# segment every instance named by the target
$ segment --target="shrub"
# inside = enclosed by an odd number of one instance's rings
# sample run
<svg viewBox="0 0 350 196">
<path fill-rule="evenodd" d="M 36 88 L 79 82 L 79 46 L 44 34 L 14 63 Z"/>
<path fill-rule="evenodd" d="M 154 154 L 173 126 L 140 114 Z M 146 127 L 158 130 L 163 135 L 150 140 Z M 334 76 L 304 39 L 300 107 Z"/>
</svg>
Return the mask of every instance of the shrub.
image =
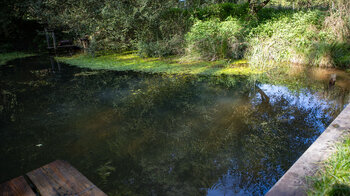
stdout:
<svg viewBox="0 0 350 196">
<path fill-rule="evenodd" d="M 321 42 L 316 42 L 312 48 L 312 50 L 308 53 L 309 55 L 308 59 L 310 64 L 315 65 L 322 67 L 340 67 L 345 68 L 350 65 L 350 45 L 347 43 L 341 43 L 336 41 L 334 42 L 327 41 L 323 41 Z"/>
<path fill-rule="evenodd" d="M 243 18 L 247 16 L 249 12 L 249 5 L 246 3 L 242 4 L 226 3 L 223 3 L 219 4 L 215 4 L 201 8 L 198 8 L 191 11 L 193 17 L 199 20 L 209 20 L 214 18 L 219 19 L 222 21 L 226 20 L 229 17 Z"/>
<path fill-rule="evenodd" d="M 330 45 L 331 56 L 333 60 L 333 65 L 337 67 L 348 68 L 350 65 L 350 47 L 349 43 L 343 43 L 335 42 Z"/>
<path fill-rule="evenodd" d="M 140 41 L 137 46 L 139 55 L 142 57 L 162 57 L 172 55 L 176 55 L 184 53 L 184 44 L 183 37 L 180 35 L 174 35 L 174 36 L 167 40 L 162 40 L 151 42 Z"/>
<path fill-rule="evenodd" d="M 138 33 L 138 37 L 137 48 L 141 56 L 154 57 L 160 57 L 172 55 L 180 55 L 184 53 L 184 35 L 192 25 L 192 21 L 190 18 L 190 14 L 188 10 L 181 9 L 177 8 L 170 8 L 172 9 L 165 10 L 157 17 L 155 18 L 151 25 L 146 28 Z"/>
<path fill-rule="evenodd" d="M 252 65 L 259 66 L 264 64 L 270 65 L 266 62 L 290 62 L 307 64 L 309 63 L 313 63 L 310 55 L 314 49 L 315 45 L 320 39 L 320 37 L 329 35 L 320 35 L 323 24 L 319 21 L 323 21 L 324 15 L 321 11 L 309 11 L 305 12 L 303 11 L 297 12 L 291 15 L 286 15 L 278 17 L 274 17 L 266 22 L 257 26 L 256 28 L 252 29 L 249 39 L 249 48 L 246 56 Z"/>
<path fill-rule="evenodd" d="M 203 21 L 197 20 L 193 26 L 190 31 L 186 36 L 187 50 L 187 55 L 196 55 L 200 58 L 206 60 L 215 60 L 221 58 L 242 58 L 244 54 L 245 46 L 243 39 L 242 31 L 243 29 L 239 21 L 231 17 L 230 17 L 225 21 L 220 22 L 218 19 L 207 20 L 209 21 Z"/>
<path fill-rule="evenodd" d="M 256 27 L 252 29 L 249 38 L 249 47 L 246 54 L 246 58 L 250 61 L 251 65 L 261 67 L 275 65 L 280 62 L 288 62 L 308 64 L 325 67 L 346 67 L 350 65 L 350 2 L 343 0 L 338 0 L 333 2 L 333 8 L 327 12 L 323 12 L 319 10 L 307 11 L 299 11 L 295 12 L 290 10 L 265 12 L 270 9 L 263 9 L 259 14 L 259 23 Z"/>
</svg>

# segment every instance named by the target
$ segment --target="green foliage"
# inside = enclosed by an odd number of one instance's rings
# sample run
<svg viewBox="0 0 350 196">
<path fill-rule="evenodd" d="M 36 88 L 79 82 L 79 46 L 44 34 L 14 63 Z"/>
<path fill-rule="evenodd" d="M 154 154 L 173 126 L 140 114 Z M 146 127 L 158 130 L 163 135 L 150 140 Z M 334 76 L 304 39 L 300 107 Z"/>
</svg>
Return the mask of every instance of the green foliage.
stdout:
<svg viewBox="0 0 350 196">
<path fill-rule="evenodd" d="M 330 50 L 331 52 L 331 56 L 334 61 L 334 65 L 338 67 L 344 68 L 348 68 L 350 65 L 350 47 L 349 43 L 338 43 L 336 42 L 330 45 L 331 46 Z"/>
<path fill-rule="evenodd" d="M 137 43 L 137 48 L 142 56 L 158 57 L 163 56 L 176 55 L 180 55 L 184 53 L 184 35 L 192 25 L 192 21 L 190 18 L 190 14 L 188 10 L 181 9 L 175 8 L 170 8 L 168 9 L 163 9 L 157 18 L 154 18 L 154 20 L 149 22 L 148 26 L 143 31 L 138 34 Z"/>
<path fill-rule="evenodd" d="M 247 53 L 247 57 L 252 64 L 260 65 L 270 61 L 278 62 L 291 61 L 297 63 L 309 63 L 306 55 L 308 51 L 312 50 L 312 44 L 319 38 L 318 32 L 321 28 L 319 21 L 323 21 L 324 15 L 321 11 L 308 11 L 306 12 L 302 11 L 290 14 L 274 17 L 266 22 L 258 26 L 251 31 L 249 43 L 249 52 Z"/>
<path fill-rule="evenodd" d="M 323 42 L 315 43 L 313 47 L 312 46 L 312 50 L 309 54 L 309 58 L 312 63 L 312 64 L 321 66 L 326 67 L 336 67 L 345 68 L 349 66 L 350 64 L 350 45 L 347 43 L 342 43 L 338 42 L 334 41 L 336 42 Z"/>
<path fill-rule="evenodd" d="M 288 11 L 284 17 L 273 17 L 263 24 L 252 30 L 248 52 L 246 56 L 250 61 L 252 65 L 262 67 L 269 65 L 277 65 L 273 62 L 290 62 L 329 67 L 335 66 L 338 67 L 345 67 L 349 66 L 349 42 L 350 30 L 349 13 L 350 3 L 340 0 L 332 3 L 332 7 L 337 8 L 326 12 L 320 10 L 304 11 Z M 260 11 L 264 12 L 266 9 Z"/>
<path fill-rule="evenodd" d="M 104 0 L 100 1 L 66 0 L 58 1 L 44 0 L 33 2 L 28 0 L 22 3 L 17 1 L 5 1 L 4 8 L 4 29 L 18 19 L 30 19 L 46 24 L 51 28 L 66 32 L 69 37 L 77 40 L 87 36 L 90 40 L 90 46 L 88 52 L 93 55 L 98 51 L 111 50 L 119 52 L 138 49 L 140 56 L 151 57 L 161 57 L 175 55 L 184 55 L 206 60 L 227 59 L 248 59 L 253 66 L 263 67 L 271 62 L 290 62 L 326 66 L 348 67 L 348 47 L 350 39 L 350 1 L 342 0 L 331 1 L 326 0 L 268 1 L 254 0 L 250 1 L 222 0 L 197 0 L 181 2 L 177 0 L 154 0 L 124 1 Z M 13 32 L 9 27 L 7 34 Z M 269 3 L 270 7 L 266 8 L 265 3 Z M 325 12 L 326 7 L 331 8 Z M 298 4 L 298 9 L 293 8 Z"/>
<path fill-rule="evenodd" d="M 221 3 L 223 4 L 215 4 L 200 8 L 190 9 L 191 10 L 174 8 L 166 10 L 159 16 L 158 28 L 151 28 L 147 30 L 148 34 L 143 33 L 137 47 L 141 55 L 154 57 L 184 54 L 184 43 L 185 39 L 184 37 L 191 27 L 193 25 L 192 19 L 201 20 L 199 19 L 208 20 L 226 20 L 229 16 L 242 17 L 246 17 L 248 12 L 248 8 L 247 4 Z M 220 24 L 220 28 L 224 31 L 224 28 L 230 28 L 228 22 Z M 226 46 L 223 46 L 220 53 L 225 53 Z M 218 43 L 228 44 L 226 41 L 222 40 Z M 230 57 L 235 57 L 240 55 L 235 54 L 231 54 Z M 219 54 L 212 54 L 213 57 Z M 240 46 L 232 46 L 238 48 Z M 232 18 L 228 19 L 232 21 Z M 231 35 L 225 35 L 226 37 Z"/>
<path fill-rule="evenodd" d="M 229 19 L 239 21 L 238 28 L 223 36 L 221 29 L 222 20 L 228 15 L 223 9 L 214 9 L 210 13 L 204 8 L 196 16 L 203 20 L 197 20 L 186 37 L 187 47 L 187 55 L 194 56 L 198 56 L 203 59 L 234 58 L 246 58 L 252 66 L 263 68 L 267 66 L 274 66 L 278 63 L 284 62 L 288 62 L 330 67 L 332 66 L 341 67 L 345 67 L 349 66 L 349 47 L 350 25 L 348 13 L 349 3 L 336 3 L 338 9 L 328 12 L 317 10 L 296 10 L 285 8 L 280 9 L 272 8 L 265 8 L 259 11 L 257 15 L 257 20 L 245 20 L 244 14 L 231 14 L 234 18 Z M 241 48 L 230 48 L 230 40 L 234 40 L 238 43 L 243 43 Z M 311 2 L 315 6 L 324 5 L 328 2 Z M 215 7 L 220 8 L 220 4 Z"/>
<path fill-rule="evenodd" d="M 219 21 L 218 19 L 214 19 L 206 21 L 201 21 L 199 20 L 195 22 L 190 31 L 186 36 L 186 41 L 188 45 L 187 53 L 192 54 L 197 54 L 202 59 L 210 60 L 214 60 L 222 58 L 230 58 L 237 59 L 243 57 L 244 51 L 245 46 L 243 42 L 243 36 L 242 31 L 243 29 L 239 21 L 233 18 L 229 17 L 226 21 Z"/>
<path fill-rule="evenodd" d="M 349 174 L 350 168 L 350 139 L 347 139 L 344 143 L 337 146 L 337 151 L 325 164 L 325 169 L 321 172 L 319 174 L 313 181 L 313 185 L 312 189 L 308 193 L 308 195 L 324 195 L 328 196 L 335 195 L 350 195 L 350 172 Z"/>
<path fill-rule="evenodd" d="M 0 53 L 0 66 L 3 65 L 4 65 L 8 62 L 12 60 L 19 59 L 19 58 L 23 58 L 33 56 L 36 54 L 32 54 L 20 52 L 12 52 L 10 53 Z"/>
<path fill-rule="evenodd" d="M 272 7 L 287 7 L 297 9 L 302 9 L 319 8 L 328 8 L 329 4 L 333 2 L 332 0 L 270 0 L 272 1 L 268 4 Z"/>
<path fill-rule="evenodd" d="M 160 58 L 142 58 L 134 53 L 125 53 L 121 54 L 110 54 L 96 55 L 96 57 L 92 57 L 88 55 L 77 55 L 70 57 L 58 57 L 57 60 L 66 63 L 84 68 L 97 69 L 103 69 L 121 71 L 131 71 L 155 73 L 180 74 L 203 75 L 219 75 L 223 74 L 228 75 L 249 75 L 262 73 L 261 71 L 253 69 L 246 65 L 246 61 L 239 61 L 231 63 L 223 60 L 213 62 L 201 61 L 190 61 L 176 57 Z"/>
<path fill-rule="evenodd" d="M 163 57 L 173 55 L 183 54 L 184 48 L 184 42 L 182 36 L 178 35 L 174 35 L 173 37 L 168 40 L 160 40 L 153 42 L 140 41 L 137 46 L 139 55 L 143 57 Z"/>
<path fill-rule="evenodd" d="M 165 1 L 158 0 L 126 1 L 116 1 L 112 0 L 92 1 L 87 2 L 82 0 L 72 0 L 56 1 L 44 0 L 33 4 L 30 10 L 30 14 L 36 17 L 40 22 L 48 24 L 51 28 L 62 29 L 73 34 L 76 39 L 81 38 L 87 35 L 93 40 L 95 45 L 90 49 L 95 50 L 116 50 L 121 51 L 136 48 L 138 42 L 143 41 L 150 43 L 159 40 L 168 40 L 175 32 L 179 33 L 186 28 L 185 24 L 189 20 L 181 20 L 186 17 L 186 12 L 172 10 L 171 8 L 175 7 L 177 3 L 171 0 Z"/>
<path fill-rule="evenodd" d="M 334 36 L 332 38 L 339 42 L 349 42 L 350 40 L 350 1 L 338 0 L 334 2 L 333 1 L 332 8 L 329 12 L 329 16 L 326 17 L 325 22 L 325 30 Z"/>
<path fill-rule="evenodd" d="M 225 20 L 229 17 L 236 17 L 243 18 L 248 16 L 248 13 L 249 7 L 247 3 L 240 4 L 228 3 L 224 3 L 220 4 L 215 4 L 200 8 L 197 8 L 191 11 L 192 16 L 197 19 L 202 20 L 209 20 L 213 18 L 217 18 L 221 20 Z"/>
</svg>

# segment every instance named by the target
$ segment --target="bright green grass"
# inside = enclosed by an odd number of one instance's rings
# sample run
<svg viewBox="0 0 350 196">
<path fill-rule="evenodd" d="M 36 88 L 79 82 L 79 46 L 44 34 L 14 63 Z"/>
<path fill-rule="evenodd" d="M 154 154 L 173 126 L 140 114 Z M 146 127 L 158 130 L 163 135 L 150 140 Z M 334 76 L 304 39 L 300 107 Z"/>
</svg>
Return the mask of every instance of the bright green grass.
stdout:
<svg viewBox="0 0 350 196">
<path fill-rule="evenodd" d="M 225 60 L 211 62 L 205 61 L 193 61 L 180 59 L 179 57 L 157 58 L 142 58 L 133 53 L 125 53 L 121 54 L 108 54 L 96 57 L 81 54 L 70 57 L 57 57 L 57 60 L 69 64 L 84 68 L 99 69 L 104 69 L 120 71 L 136 71 L 154 73 L 181 74 L 189 74 L 212 75 L 219 75 L 223 74 L 228 75 L 246 75 L 263 73 L 262 71 L 254 70 L 247 65 L 247 62 L 242 60 L 233 62 L 228 62 Z"/>
<path fill-rule="evenodd" d="M 326 163 L 325 169 L 320 174 L 315 180 L 314 178 L 314 184 L 312 190 L 308 191 L 308 195 L 326 195 L 330 196 L 334 195 L 341 196 L 350 195 L 350 137 L 343 144 L 339 144 L 337 151 Z"/>
<path fill-rule="evenodd" d="M 26 53 L 20 52 L 13 52 L 9 53 L 0 53 L 0 65 L 4 65 L 9 61 L 20 58 L 31 57 L 29 56 L 34 56 L 35 54 Z"/>
</svg>

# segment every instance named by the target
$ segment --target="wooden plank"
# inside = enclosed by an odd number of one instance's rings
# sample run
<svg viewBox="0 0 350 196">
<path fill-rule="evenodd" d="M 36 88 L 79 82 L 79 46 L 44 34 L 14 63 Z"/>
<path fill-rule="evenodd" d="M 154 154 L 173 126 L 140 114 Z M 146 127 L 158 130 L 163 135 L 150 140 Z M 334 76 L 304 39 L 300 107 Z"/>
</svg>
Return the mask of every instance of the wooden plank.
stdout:
<svg viewBox="0 0 350 196">
<path fill-rule="evenodd" d="M 41 195 L 49 196 L 56 195 L 64 195 L 103 196 L 107 195 L 104 193 L 77 170 L 65 161 L 58 160 L 51 163 L 40 168 L 26 174 L 35 185 Z"/>
<path fill-rule="evenodd" d="M 36 196 L 36 195 L 31 188 L 22 175 L 19 177 L 15 178 L 0 185 L 0 196 Z"/>
</svg>

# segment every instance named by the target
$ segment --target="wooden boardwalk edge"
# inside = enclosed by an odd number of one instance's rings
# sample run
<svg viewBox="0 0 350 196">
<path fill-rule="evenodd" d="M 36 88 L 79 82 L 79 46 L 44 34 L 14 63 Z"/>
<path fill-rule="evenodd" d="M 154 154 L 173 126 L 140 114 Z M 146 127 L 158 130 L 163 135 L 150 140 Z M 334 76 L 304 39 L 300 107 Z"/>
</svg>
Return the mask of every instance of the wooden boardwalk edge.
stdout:
<svg viewBox="0 0 350 196">
<path fill-rule="evenodd" d="M 30 196 L 40 195 L 47 196 L 73 195 L 86 196 L 105 196 L 107 195 L 103 192 L 91 182 L 77 170 L 68 163 L 67 161 L 57 160 L 53 162 L 32 171 L 27 173 L 26 175 L 15 178 L 0 185 L 0 196 L 15 196 L 19 195 Z M 24 178 L 28 178 L 27 180 Z"/>
<path fill-rule="evenodd" d="M 36 196 L 36 195 L 29 184 L 28 183 L 23 176 L 21 176 L 16 178 L 15 178 L 6 182 L 2 184 L 0 184 L 0 195 L 3 196 L 13 196 L 17 195 L 26 196 Z"/>
</svg>

